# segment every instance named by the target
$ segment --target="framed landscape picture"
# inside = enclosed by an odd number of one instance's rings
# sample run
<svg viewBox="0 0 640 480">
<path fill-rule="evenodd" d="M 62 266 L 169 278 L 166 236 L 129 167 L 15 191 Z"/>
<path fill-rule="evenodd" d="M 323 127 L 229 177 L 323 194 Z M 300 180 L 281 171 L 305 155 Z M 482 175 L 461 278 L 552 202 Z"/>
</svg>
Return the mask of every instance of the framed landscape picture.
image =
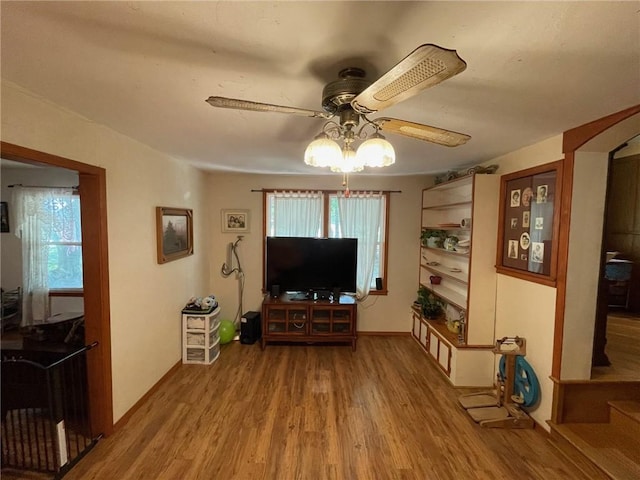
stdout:
<svg viewBox="0 0 640 480">
<path fill-rule="evenodd" d="M 157 260 L 159 264 L 165 263 L 185 257 L 193 254 L 193 214 L 192 210 L 186 209 L 162 207 L 156 207 L 157 249 Z"/>
</svg>

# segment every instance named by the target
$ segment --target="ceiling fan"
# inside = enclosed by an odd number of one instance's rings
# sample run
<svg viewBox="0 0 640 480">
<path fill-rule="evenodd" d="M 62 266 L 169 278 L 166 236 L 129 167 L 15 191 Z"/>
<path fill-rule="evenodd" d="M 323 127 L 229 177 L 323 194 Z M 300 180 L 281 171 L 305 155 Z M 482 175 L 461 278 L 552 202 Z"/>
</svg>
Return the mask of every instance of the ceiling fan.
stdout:
<svg viewBox="0 0 640 480">
<path fill-rule="evenodd" d="M 377 80 L 373 82 L 367 79 L 363 69 L 352 67 L 341 70 L 338 79 L 329 83 L 324 87 L 322 95 L 322 106 L 325 111 L 318 111 L 217 96 L 211 96 L 205 101 L 214 107 L 227 108 L 260 112 L 275 112 L 317 118 L 330 119 L 339 115 L 341 125 L 350 125 L 353 129 L 365 115 L 371 114 L 410 98 L 425 89 L 434 86 L 466 69 L 466 62 L 460 58 L 455 50 L 446 49 L 432 44 L 424 44 L 417 48 Z M 466 143 L 471 137 L 465 134 L 404 120 L 384 117 L 372 120 L 364 119 L 376 125 L 380 130 L 450 147 L 454 147 Z"/>
</svg>

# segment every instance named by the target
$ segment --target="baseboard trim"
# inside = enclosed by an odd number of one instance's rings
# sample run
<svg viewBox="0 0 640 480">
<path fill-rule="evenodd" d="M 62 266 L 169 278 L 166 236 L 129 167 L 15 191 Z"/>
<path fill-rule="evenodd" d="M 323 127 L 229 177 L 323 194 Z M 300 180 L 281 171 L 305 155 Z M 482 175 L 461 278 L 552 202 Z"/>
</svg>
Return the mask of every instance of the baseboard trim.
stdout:
<svg viewBox="0 0 640 480">
<path fill-rule="evenodd" d="M 411 335 L 411 332 L 395 332 L 375 331 L 359 331 L 357 332 L 358 336 L 406 336 Z"/>
<path fill-rule="evenodd" d="M 137 410 L 157 391 L 158 391 L 162 384 L 166 382 L 180 367 L 182 365 L 182 361 L 180 360 L 165 373 L 156 384 L 155 384 L 131 407 L 114 425 L 113 433 L 114 433 L 126 424 Z"/>
</svg>

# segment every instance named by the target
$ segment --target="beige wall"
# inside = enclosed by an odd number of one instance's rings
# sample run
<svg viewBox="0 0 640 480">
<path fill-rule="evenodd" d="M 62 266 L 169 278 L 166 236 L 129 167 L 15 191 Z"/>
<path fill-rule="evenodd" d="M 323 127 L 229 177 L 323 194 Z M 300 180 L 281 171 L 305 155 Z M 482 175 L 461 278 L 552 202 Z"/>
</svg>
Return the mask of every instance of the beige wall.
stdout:
<svg viewBox="0 0 640 480">
<path fill-rule="evenodd" d="M 496 302 L 496 337 L 511 336 L 520 336 L 525 338 L 527 343 L 526 361 L 531 365 L 539 381 L 541 389 L 541 398 L 537 407 L 529 412 L 538 424 L 548 429 L 546 421 L 551 418 L 553 383 L 549 378 L 551 374 L 554 332 L 556 293 L 555 288 L 499 274 L 497 283 Z M 562 134 L 492 160 L 485 164 L 497 164 L 499 168 L 497 174 L 502 175 L 562 159 Z"/>
<path fill-rule="evenodd" d="M 206 204 L 205 190 L 208 186 L 205 174 L 103 126 L 94 123 L 34 95 L 9 82 L 2 81 L 2 140 L 8 142 L 105 168 L 107 173 L 107 197 L 114 416 L 115 422 L 181 358 L 180 311 L 190 296 L 207 294 L 210 238 L 208 238 L 211 206 Z M 190 208 L 194 210 L 194 256 L 158 266 L 156 259 L 155 206 Z"/>
<path fill-rule="evenodd" d="M 576 152 L 574 170 L 574 181 L 571 211 L 571 221 L 564 320 L 564 329 L 561 372 L 561 380 L 587 380 L 591 378 L 591 367 L 601 253 L 607 181 L 608 157 L 606 153 Z"/>
<path fill-rule="evenodd" d="M 221 209 L 249 209 L 251 213 L 251 230 L 240 244 L 239 253 L 245 276 L 243 313 L 250 310 L 260 311 L 262 298 L 262 194 L 250 191 L 254 189 L 270 188 L 287 189 L 341 189 L 342 177 L 337 174 L 314 176 L 279 176 L 231 174 L 210 174 L 208 181 L 208 202 L 211 207 L 208 212 L 212 222 L 208 243 L 211 255 L 211 291 L 219 300 L 222 310 L 222 317 L 233 320 L 238 308 L 238 281 L 234 276 L 225 279 L 219 271 L 225 260 L 227 243 L 237 240 L 235 234 L 221 233 Z M 391 193 L 390 213 L 388 288 L 389 294 L 385 296 L 370 296 L 358 305 L 358 331 L 409 332 L 410 328 L 409 307 L 416 297 L 419 253 L 421 189 L 433 183 L 430 176 L 386 177 L 353 174 L 350 179 L 351 190 L 366 189 L 401 190 L 401 193 Z"/>
<path fill-rule="evenodd" d="M 533 418 L 543 427 L 549 429 L 546 423 L 551 417 L 551 409 L 553 397 L 553 383 L 550 379 L 553 351 L 553 341 L 555 317 L 556 289 L 532 282 L 528 282 L 512 277 L 498 274 L 497 289 L 496 328 L 496 338 L 519 336 L 526 339 L 526 354 L 525 359 L 532 367 L 540 384 L 540 401 L 536 408 L 530 411 Z"/>
</svg>

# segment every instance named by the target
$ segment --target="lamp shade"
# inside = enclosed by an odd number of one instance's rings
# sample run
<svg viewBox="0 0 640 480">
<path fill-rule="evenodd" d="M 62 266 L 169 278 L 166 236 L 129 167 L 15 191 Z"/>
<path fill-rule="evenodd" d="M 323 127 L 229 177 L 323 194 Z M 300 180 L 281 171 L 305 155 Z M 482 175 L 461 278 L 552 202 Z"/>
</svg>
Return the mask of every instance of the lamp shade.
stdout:
<svg viewBox="0 0 640 480">
<path fill-rule="evenodd" d="M 342 152 L 340 161 L 333 165 L 331 165 L 331 170 L 335 172 L 348 173 L 356 172 L 364 170 L 364 165 L 359 159 L 358 161 L 356 153 L 350 148 L 345 148 Z"/>
<path fill-rule="evenodd" d="M 358 149 L 356 156 L 357 156 L 359 162 L 368 167 L 384 167 L 389 166 L 395 163 L 395 152 L 392 145 L 382 136 L 376 133 L 369 139 L 362 143 Z"/>
<path fill-rule="evenodd" d="M 305 151 L 304 160 L 305 164 L 317 167 L 326 167 L 338 164 L 342 161 L 342 152 L 338 144 L 325 135 L 316 137 L 307 147 Z"/>
</svg>

